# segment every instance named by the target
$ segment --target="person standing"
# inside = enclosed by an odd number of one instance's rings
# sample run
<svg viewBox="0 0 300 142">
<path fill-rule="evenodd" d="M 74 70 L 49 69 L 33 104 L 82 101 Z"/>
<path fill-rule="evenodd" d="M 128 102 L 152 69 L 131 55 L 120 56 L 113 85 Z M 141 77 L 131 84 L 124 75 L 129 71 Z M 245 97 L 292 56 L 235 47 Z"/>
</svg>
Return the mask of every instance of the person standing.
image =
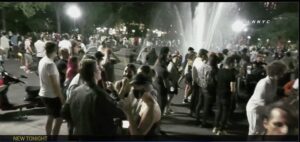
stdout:
<svg viewBox="0 0 300 142">
<path fill-rule="evenodd" d="M 84 59 L 81 64 L 82 66 L 80 70 L 80 77 L 83 81 L 83 84 L 82 84 L 73 90 L 70 97 L 67 101 L 62 110 L 62 116 L 69 122 L 74 126 L 74 135 L 93 136 L 115 136 L 117 133 L 117 126 L 115 125 L 114 118 L 118 118 L 121 111 L 117 106 L 116 102 L 112 100 L 109 96 L 103 89 L 99 88 L 97 84 L 99 79 L 101 78 L 100 74 L 100 70 L 98 66 L 96 61 L 91 59 Z"/>
<path fill-rule="evenodd" d="M 169 62 L 168 56 L 169 52 L 169 47 L 162 47 L 160 51 L 160 54 L 156 63 L 154 66 L 154 69 L 157 74 L 157 75 L 154 80 L 154 86 L 157 90 L 159 95 L 158 96 L 158 101 L 160 104 L 162 114 L 163 113 L 164 113 L 166 105 L 167 105 L 168 98 L 168 94 L 171 86 L 169 76 L 169 74 L 167 70 L 167 66 Z"/>
<path fill-rule="evenodd" d="M 65 98 L 63 97 L 59 81 L 59 73 L 55 63 L 53 62 L 54 58 L 56 58 L 57 54 L 57 46 L 55 43 L 51 42 L 47 42 L 45 46 L 46 54 L 46 56 L 42 58 L 39 64 L 38 69 L 39 74 L 40 86 L 39 96 L 41 96 L 42 100 L 46 107 L 46 111 L 48 116 L 47 119 L 46 127 L 45 127 L 47 136 L 48 135 L 58 135 L 59 133 L 62 122 L 62 118 L 60 117 L 60 113 L 62 105 L 65 101 Z M 54 127 L 53 124 L 53 120 L 54 122 Z"/>
<path fill-rule="evenodd" d="M 226 133 L 224 129 L 225 125 L 226 125 L 230 109 L 230 102 L 233 94 L 234 95 L 236 91 L 236 78 L 234 67 L 234 60 L 232 57 L 228 57 L 225 61 L 224 63 L 224 67 L 218 71 L 217 76 L 216 74 L 217 88 L 216 102 L 217 108 L 217 112 L 215 116 L 215 120 L 214 124 L 213 133 L 215 133 L 218 135 L 224 134 Z"/>
<path fill-rule="evenodd" d="M 24 55 L 25 57 L 25 72 L 28 73 L 30 72 L 30 67 L 33 62 L 32 56 L 33 52 L 32 47 L 31 49 L 32 37 L 29 36 L 25 41 L 25 51 L 26 51 Z"/>
<path fill-rule="evenodd" d="M 58 43 L 58 45 L 59 49 L 63 49 L 64 48 L 68 49 L 70 55 L 71 53 L 71 49 L 72 45 L 67 34 L 63 34 L 62 38 L 63 40 Z"/>
<path fill-rule="evenodd" d="M 6 60 L 8 58 L 9 52 L 9 47 L 10 49 L 9 42 L 9 38 L 8 40 L 6 32 L 3 32 L 0 40 L 0 47 L 3 51 L 2 56 L 3 60 Z"/>
<path fill-rule="evenodd" d="M 208 61 L 208 51 L 204 49 L 200 49 L 199 54 L 198 62 L 195 61 L 193 65 L 192 74 L 193 81 L 195 86 L 196 86 L 194 91 L 195 91 L 194 95 L 198 95 L 193 98 L 198 98 L 197 100 L 193 100 L 196 102 L 196 108 L 195 108 L 197 123 L 199 123 L 200 119 L 200 111 L 203 107 L 204 111 L 204 117 L 202 122 L 202 126 L 205 127 L 206 125 L 206 121 L 208 114 L 209 103 L 211 99 L 211 94 L 210 96 L 209 88 L 212 84 L 213 80 L 212 73 L 212 67 L 207 63 Z"/>
<path fill-rule="evenodd" d="M 37 53 L 36 56 L 38 59 L 38 63 L 45 55 L 45 42 L 43 41 L 43 37 L 41 37 L 34 43 L 34 47 L 35 47 Z"/>
<path fill-rule="evenodd" d="M 15 33 L 14 33 L 10 40 L 11 42 L 13 54 L 13 58 L 17 58 L 18 48 L 18 35 Z"/>
</svg>

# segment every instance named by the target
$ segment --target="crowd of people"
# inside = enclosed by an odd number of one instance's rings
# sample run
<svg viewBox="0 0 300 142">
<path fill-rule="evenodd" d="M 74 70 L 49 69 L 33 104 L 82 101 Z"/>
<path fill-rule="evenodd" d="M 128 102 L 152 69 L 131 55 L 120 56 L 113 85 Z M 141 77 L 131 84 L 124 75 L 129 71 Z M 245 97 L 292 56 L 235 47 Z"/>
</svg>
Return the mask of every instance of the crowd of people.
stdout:
<svg viewBox="0 0 300 142">
<path fill-rule="evenodd" d="M 69 135 L 124 135 L 123 131 L 118 131 L 121 126 L 120 122 L 128 121 L 129 125 L 127 135 L 161 135 L 160 124 L 162 117 L 174 113 L 171 106 L 172 100 L 175 95 L 179 95 L 180 82 L 184 79 L 184 98 L 182 103 L 190 107 L 190 114 L 201 127 L 209 128 L 213 125 L 212 132 L 218 135 L 224 135 L 229 128 L 230 120 L 238 103 L 244 98 L 247 118 L 249 125 L 249 135 L 285 135 L 298 133 L 297 123 L 298 103 L 298 60 L 292 56 L 292 52 L 284 48 L 244 48 L 240 51 L 234 52 L 225 49 L 219 54 L 201 48 L 197 54 L 192 47 L 188 47 L 188 52 L 184 57 L 177 51 L 171 52 L 169 47 L 161 47 L 157 59 L 148 59 L 139 67 L 134 64 L 128 64 L 124 69 L 122 79 L 115 78 L 114 65 L 122 61 L 115 55 L 110 44 L 106 42 L 98 43 L 95 37 L 89 38 L 89 43 L 85 45 L 80 36 L 73 36 L 71 41 L 68 34 L 63 34 L 61 40 L 42 32 L 39 37 L 33 44 L 31 35 L 23 38 L 24 44 L 18 42 L 17 34 L 9 38 L 2 32 L 1 43 L 1 56 L 4 61 L 10 56 L 9 49 L 18 50 L 13 57 L 18 57 L 17 53 L 23 48 L 25 52 L 20 55 L 25 59 L 24 70 L 30 73 L 34 55 L 37 59 L 38 69 L 37 71 L 40 83 L 40 95 L 46 107 L 48 117 L 45 128 L 47 135 L 58 135 L 63 119 L 67 120 Z M 214 116 L 213 124 L 207 121 Z"/>
</svg>

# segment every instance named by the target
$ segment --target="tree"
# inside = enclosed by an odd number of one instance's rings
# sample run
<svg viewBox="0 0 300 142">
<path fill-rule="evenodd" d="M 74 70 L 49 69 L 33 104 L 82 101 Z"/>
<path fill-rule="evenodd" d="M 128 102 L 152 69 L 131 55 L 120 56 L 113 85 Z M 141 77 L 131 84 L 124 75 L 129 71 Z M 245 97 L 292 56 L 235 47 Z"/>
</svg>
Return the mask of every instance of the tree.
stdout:
<svg viewBox="0 0 300 142">
<path fill-rule="evenodd" d="M 16 10 L 21 10 L 26 17 L 29 18 L 35 15 L 37 11 L 44 11 L 49 3 L 45 2 L 0 2 L 0 7 L 2 20 L 2 27 L 5 31 L 6 29 L 6 15 L 5 11 L 8 9 L 14 8 Z"/>
<path fill-rule="evenodd" d="M 257 30 L 257 34 L 260 35 L 266 39 L 268 38 L 272 40 L 276 40 L 278 37 L 279 36 L 285 37 L 285 39 L 289 39 L 293 41 L 297 41 L 298 40 L 299 22 L 299 17 L 298 13 L 284 13 L 274 18 L 270 24 L 268 24 L 262 28 L 261 28 Z"/>
</svg>

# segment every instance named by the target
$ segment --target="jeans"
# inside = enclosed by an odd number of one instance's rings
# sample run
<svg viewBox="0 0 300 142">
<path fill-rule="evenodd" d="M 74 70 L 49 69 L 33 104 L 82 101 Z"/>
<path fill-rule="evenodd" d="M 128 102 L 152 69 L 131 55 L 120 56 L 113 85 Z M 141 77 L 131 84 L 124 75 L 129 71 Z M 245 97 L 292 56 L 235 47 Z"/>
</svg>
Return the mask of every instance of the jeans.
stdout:
<svg viewBox="0 0 300 142">
<path fill-rule="evenodd" d="M 224 129 L 225 124 L 226 125 L 229 113 L 230 107 L 230 98 L 227 99 L 221 98 L 218 96 L 217 95 L 217 100 L 216 104 L 217 106 L 217 110 L 215 118 L 215 127 L 219 128 L 220 130 Z M 230 95 L 232 94 L 228 94 L 226 95 Z"/>
<path fill-rule="evenodd" d="M 197 121 L 199 121 L 200 117 L 200 110 L 203 109 L 203 123 L 206 123 L 206 121 L 212 108 L 212 101 L 213 97 L 212 96 L 208 90 L 209 89 L 204 88 L 200 88 L 199 91 L 199 96 L 200 100 L 199 98 L 196 109 L 197 117 Z"/>
<path fill-rule="evenodd" d="M 201 88 L 196 84 L 195 83 L 192 87 L 192 94 L 190 108 L 191 113 L 197 112 L 196 111 L 197 105 L 199 98 L 199 94 L 198 96 L 199 92 L 199 88 Z"/>
</svg>

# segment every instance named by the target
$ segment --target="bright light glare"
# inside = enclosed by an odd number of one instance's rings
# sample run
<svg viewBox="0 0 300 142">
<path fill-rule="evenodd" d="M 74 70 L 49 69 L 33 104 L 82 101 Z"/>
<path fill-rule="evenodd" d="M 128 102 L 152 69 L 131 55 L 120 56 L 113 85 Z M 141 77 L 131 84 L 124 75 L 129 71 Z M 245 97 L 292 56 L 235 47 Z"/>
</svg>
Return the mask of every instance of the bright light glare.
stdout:
<svg viewBox="0 0 300 142">
<path fill-rule="evenodd" d="M 129 124 L 130 126 L 129 121 L 125 120 L 123 120 L 122 123 L 122 128 L 126 128 L 125 129 L 129 128 Z"/>
<path fill-rule="evenodd" d="M 81 16 L 81 12 L 79 8 L 75 5 L 70 6 L 67 10 L 67 14 L 72 18 L 76 19 L 80 17 Z"/>
<path fill-rule="evenodd" d="M 249 39 L 251 39 L 251 36 L 246 37 Z"/>
<path fill-rule="evenodd" d="M 247 24 L 245 24 L 241 21 L 237 20 L 239 21 L 234 22 L 232 26 L 232 30 L 235 32 L 239 32 L 243 30 L 244 28 L 245 30 L 246 25 Z"/>
</svg>

